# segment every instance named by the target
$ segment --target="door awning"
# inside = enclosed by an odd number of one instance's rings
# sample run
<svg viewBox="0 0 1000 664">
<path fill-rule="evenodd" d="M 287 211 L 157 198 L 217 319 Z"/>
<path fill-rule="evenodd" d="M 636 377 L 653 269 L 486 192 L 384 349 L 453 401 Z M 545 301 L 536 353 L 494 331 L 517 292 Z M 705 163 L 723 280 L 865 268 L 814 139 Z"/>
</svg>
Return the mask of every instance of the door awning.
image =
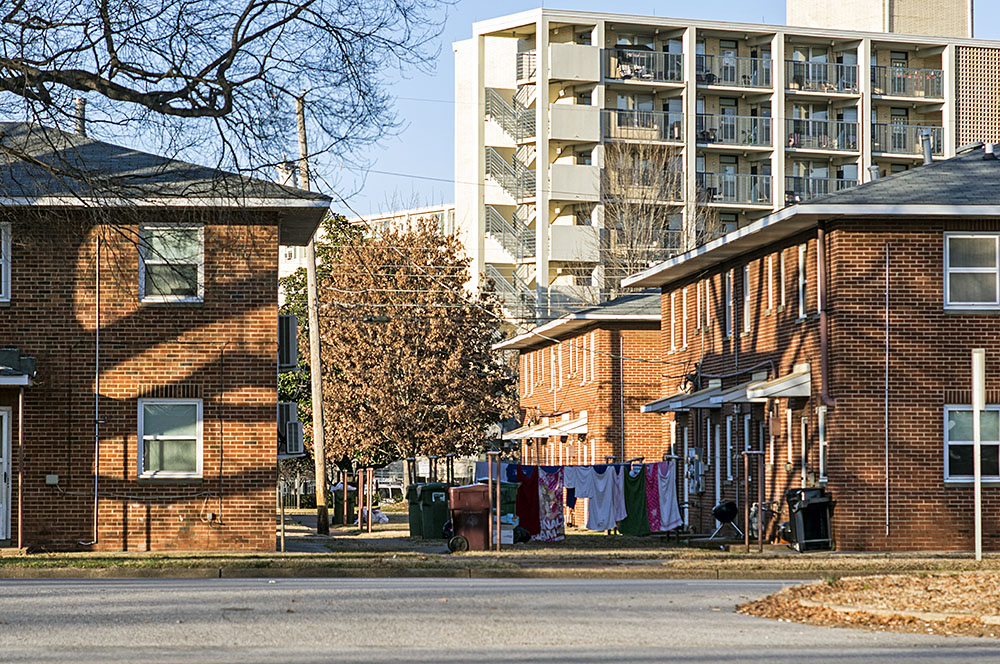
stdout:
<svg viewBox="0 0 1000 664">
<path fill-rule="evenodd" d="M 9 386 L 30 386 L 36 373 L 34 357 L 21 356 L 17 348 L 0 348 L 0 387 Z"/>
<path fill-rule="evenodd" d="M 762 380 L 749 381 L 733 387 L 723 390 L 721 394 L 711 397 L 712 403 L 721 405 L 725 403 L 761 403 L 766 402 L 766 398 L 755 398 L 751 399 L 748 395 L 748 390 L 759 386 L 767 382 Z"/>
<path fill-rule="evenodd" d="M 709 382 L 709 387 L 698 391 L 689 393 L 681 392 L 659 400 L 644 404 L 641 409 L 642 413 L 670 412 L 685 411 L 694 408 L 720 408 L 720 404 L 712 403 L 711 398 L 721 393 L 721 381 L 714 379 Z"/>
<path fill-rule="evenodd" d="M 572 420 L 562 421 L 552 424 L 551 428 L 557 432 L 552 435 L 565 435 L 588 434 L 588 417 L 585 412 L 582 416 Z"/>
<path fill-rule="evenodd" d="M 811 396 L 811 373 L 809 363 L 795 365 L 792 373 L 773 380 L 761 383 L 747 389 L 747 398 L 752 399 L 784 398 L 807 397 Z"/>
<path fill-rule="evenodd" d="M 538 423 L 521 427 L 505 433 L 502 436 L 502 440 L 519 440 L 529 438 L 536 437 L 536 431 L 547 428 L 547 424 L 543 423 Z"/>
</svg>

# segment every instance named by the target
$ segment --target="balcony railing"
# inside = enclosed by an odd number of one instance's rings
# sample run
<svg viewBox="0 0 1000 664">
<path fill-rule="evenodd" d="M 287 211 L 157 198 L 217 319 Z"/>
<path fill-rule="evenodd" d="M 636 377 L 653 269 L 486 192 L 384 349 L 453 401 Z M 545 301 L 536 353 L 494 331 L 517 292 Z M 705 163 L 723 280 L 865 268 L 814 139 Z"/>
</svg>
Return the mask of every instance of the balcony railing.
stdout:
<svg viewBox="0 0 1000 664">
<path fill-rule="evenodd" d="M 944 154 L 943 145 L 943 128 L 938 126 L 920 126 L 914 125 L 874 123 L 872 127 L 872 152 L 881 153 L 922 154 L 924 149 L 921 140 L 922 134 L 928 133 L 931 138 L 932 155 L 940 156 Z"/>
<path fill-rule="evenodd" d="M 683 142 L 684 138 L 683 129 L 683 114 L 658 111 L 646 111 L 611 109 L 602 109 L 603 134 L 605 138 L 613 139 L 649 141 L 664 141 Z"/>
<path fill-rule="evenodd" d="M 515 318 L 529 318 L 535 315 L 536 295 L 534 290 L 514 273 L 509 279 L 490 264 L 485 264 L 485 275 L 492 283 L 493 292 L 497 294 L 505 309 Z"/>
<path fill-rule="evenodd" d="M 819 63 L 795 61 L 786 61 L 785 78 L 785 88 L 791 90 L 836 93 L 857 93 L 859 89 L 858 72 L 857 65 L 834 63 Z"/>
<path fill-rule="evenodd" d="M 698 85 L 718 85 L 751 88 L 770 88 L 772 84 L 772 67 L 771 60 L 767 58 L 755 58 L 718 55 L 698 55 L 696 61 L 697 81 Z"/>
<path fill-rule="evenodd" d="M 486 232 L 497 240 L 512 257 L 519 260 L 525 257 L 534 255 L 535 241 L 534 232 L 523 224 L 516 216 L 513 220 L 509 222 L 493 205 L 485 205 L 485 218 Z"/>
<path fill-rule="evenodd" d="M 826 120 L 794 119 L 786 119 L 787 147 L 792 148 L 849 151 L 855 151 L 859 150 L 858 133 L 858 122 L 853 122 Z"/>
<path fill-rule="evenodd" d="M 507 160 L 498 152 L 488 145 L 485 149 L 486 165 L 486 175 L 492 178 L 506 190 L 515 200 L 534 196 L 536 182 L 535 171 L 526 167 L 515 158 L 513 163 Z"/>
<path fill-rule="evenodd" d="M 855 179 L 815 177 L 793 176 L 785 176 L 786 200 L 793 203 L 796 198 L 800 201 L 815 197 L 832 193 L 855 187 L 859 182 Z"/>
<path fill-rule="evenodd" d="M 696 139 L 698 143 L 733 145 L 768 146 L 772 144 L 771 117 L 716 115 L 699 114 L 696 121 Z"/>
<path fill-rule="evenodd" d="M 517 52 L 516 67 L 517 80 L 529 80 L 535 77 L 537 66 L 536 52 L 534 50 Z"/>
<path fill-rule="evenodd" d="M 700 199 L 705 202 L 748 204 L 756 205 L 761 204 L 770 204 L 772 199 L 771 188 L 771 175 L 718 173 L 697 173 L 696 178 Z"/>
<path fill-rule="evenodd" d="M 656 82 L 665 82 L 678 83 L 683 82 L 683 61 L 682 54 L 617 48 L 606 50 L 606 76 L 611 79 Z"/>
<path fill-rule="evenodd" d="M 623 259 L 633 265 L 638 262 L 645 262 L 652 263 L 664 261 L 679 253 L 681 246 L 682 230 L 655 228 L 636 223 L 635 227 L 621 228 L 611 228 L 607 230 L 607 248 L 613 252 L 616 260 L 611 262 L 623 262 Z"/>
<path fill-rule="evenodd" d="M 876 95 L 911 97 L 925 97 L 939 99 L 944 98 L 943 71 L 939 69 L 925 69 L 890 66 L 873 66 L 872 71 L 872 92 Z"/>
</svg>

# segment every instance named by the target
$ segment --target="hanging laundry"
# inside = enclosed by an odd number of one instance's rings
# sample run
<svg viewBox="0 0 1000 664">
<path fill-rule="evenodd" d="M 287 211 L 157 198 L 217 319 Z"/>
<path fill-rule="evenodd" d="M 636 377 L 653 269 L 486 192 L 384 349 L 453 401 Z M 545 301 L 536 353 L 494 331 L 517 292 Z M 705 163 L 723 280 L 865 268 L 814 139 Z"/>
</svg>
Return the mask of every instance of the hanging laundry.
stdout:
<svg viewBox="0 0 1000 664">
<path fill-rule="evenodd" d="M 515 470 L 516 481 L 520 483 L 516 496 L 516 513 L 519 519 L 519 525 L 535 537 L 540 531 L 539 483 L 539 468 L 535 466 L 526 466 L 518 465 Z"/>
<path fill-rule="evenodd" d="M 589 498 L 587 528 L 591 530 L 610 530 L 616 527 L 618 522 L 627 516 L 625 504 L 623 473 L 620 467 L 605 465 L 590 466 L 590 472 L 583 473 L 576 481 L 575 493 L 577 498 Z"/>
<path fill-rule="evenodd" d="M 484 461 L 476 461 L 474 469 L 474 482 L 487 481 L 489 476 L 488 464 L 492 462 Z M 508 468 L 509 464 L 501 461 L 499 476 L 505 481 L 510 481 Z"/>
<path fill-rule="evenodd" d="M 649 535 L 650 529 L 647 506 L 646 481 L 646 466 L 641 464 L 623 468 L 624 498 L 627 515 L 618 525 L 618 529 L 623 535 L 638 536 Z"/>
<path fill-rule="evenodd" d="M 592 470 L 592 466 L 564 466 L 563 470 L 564 486 L 566 490 L 565 505 L 570 509 L 574 509 L 577 497 L 583 498 L 587 496 L 577 494 L 577 486 L 589 486 Z"/>
<path fill-rule="evenodd" d="M 548 542 L 561 541 L 565 538 L 564 510 L 563 499 L 564 477 L 564 470 L 562 466 L 540 466 L 538 474 L 538 491 L 540 514 L 540 532 L 534 539 Z"/>
<path fill-rule="evenodd" d="M 659 475 L 662 462 L 646 464 L 645 484 L 647 512 L 649 527 L 650 532 L 657 532 L 661 530 L 660 507 Z"/>
<path fill-rule="evenodd" d="M 679 527 L 683 522 L 677 500 L 676 471 L 676 464 L 674 459 L 660 463 L 659 482 L 660 510 L 660 531 L 667 531 Z"/>
</svg>

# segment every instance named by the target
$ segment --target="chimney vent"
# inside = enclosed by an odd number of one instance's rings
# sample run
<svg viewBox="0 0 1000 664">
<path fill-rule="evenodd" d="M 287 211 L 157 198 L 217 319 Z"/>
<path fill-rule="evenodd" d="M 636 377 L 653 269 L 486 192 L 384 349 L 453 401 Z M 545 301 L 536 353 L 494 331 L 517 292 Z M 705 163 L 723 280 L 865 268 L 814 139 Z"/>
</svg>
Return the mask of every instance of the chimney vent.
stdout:
<svg viewBox="0 0 1000 664">
<path fill-rule="evenodd" d="M 986 142 L 984 145 L 984 154 L 983 159 L 988 160 L 993 160 L 998 159 L 994 151 L 994 144 L 991 142 Z"/>
<path fill-rule="evenodd" d="M 77 97 L 74 99 L 75 105 L 75 109 L 76 125 L 75 129 L 76 133 L 82 136 L 86 136 L 86 99 L 82 97 Z"/>
<path fill-rule="evenodd" d="M 875 181 L 879 179 L 879 166 L 874 164 L 870 166 L 869 165 L 868 169 L 871 181 Z"/>
<path fill-rule="evenodd" d="M 922 130 L 920 136 L 923 155 L 923 164 L 926 165 L 933 162 L 932 139 L 930 130 Z"/>
</svg>

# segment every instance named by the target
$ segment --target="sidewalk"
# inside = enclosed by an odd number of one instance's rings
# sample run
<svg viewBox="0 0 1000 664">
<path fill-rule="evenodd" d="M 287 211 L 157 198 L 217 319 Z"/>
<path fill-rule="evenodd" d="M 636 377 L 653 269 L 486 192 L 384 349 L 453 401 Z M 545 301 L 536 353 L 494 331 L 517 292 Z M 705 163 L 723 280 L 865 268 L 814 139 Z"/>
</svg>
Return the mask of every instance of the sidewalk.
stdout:
<svg viewBox="0 0 1000 664">
<path fill-rule="evenodd" d="M 502 552 L 470 552 L 449 555 L 445 541 L 409 538 L 405 512 L 388 512 L 390 524 L 376 524 L 371 534 L 360 532 L 356 526 L 333 526 L 329 536 L 315 536 L 315 514 L 299 511 L 286 514 L 285 534 L 286 552 L 239 554 L 208 552 L 96 554 L 88 553 L 42 554 L 0 556 L 0 578 L 153 576 L 218 577 L 318 576 L 367 577 L 437 576 L 444 577 L 615 578 L 738 578 L 822 580 L 850 576 L 982 570 L 1000 571 L 1000 554 L 990 554 L 978 565 L 970 554 L 917 552 L 892 554 L 835 552 L 798 554 L 790 550 L 743 553 L 706 550 L 679 545 L 662 536 L 633 538 L 568 528 L 565 542 L 507 545 Z"/>
</svg>

